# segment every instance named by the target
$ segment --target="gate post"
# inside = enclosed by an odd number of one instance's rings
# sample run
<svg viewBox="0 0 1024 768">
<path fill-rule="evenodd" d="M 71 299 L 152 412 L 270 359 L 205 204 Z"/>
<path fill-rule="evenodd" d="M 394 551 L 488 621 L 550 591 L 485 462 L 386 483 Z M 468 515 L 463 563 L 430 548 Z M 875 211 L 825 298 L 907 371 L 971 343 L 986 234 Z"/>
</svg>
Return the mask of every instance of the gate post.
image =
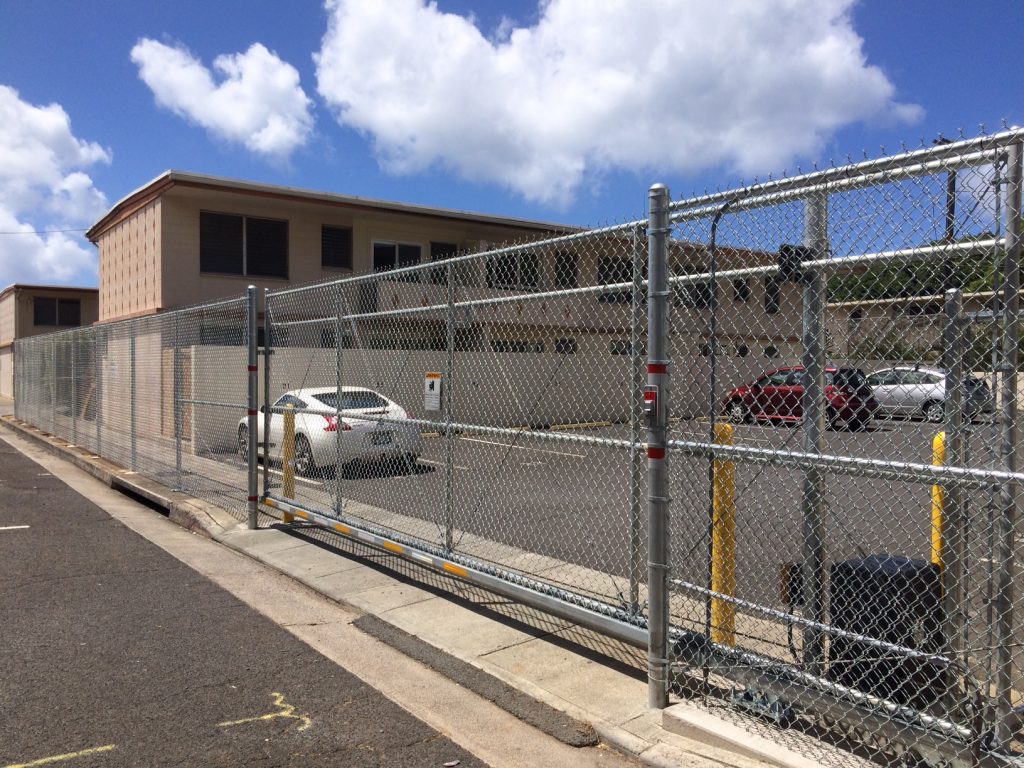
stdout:
<svg viewBox="0 0 1024 768">
<path fill-rule="evenodd" d="M 182 398 L 182 375 L 179 331 L 180 319 L 180 313 L 175 311 L 174 316 L 173 380 L 175 449 L 175 463 L 176 479 L 175 490 L 182 491 L 182 433 L 183 429 Z"/>
<path fill-rule="evenodd" d="M 631 387 L 630 394 L 630 496 L 629 519 L 629 613 L 636 618 L 640 612 L 639 586 L 642 572 L 641 549 L 642 480 L 644 468 L 644 457 L 641 446 L 644 437 L 642 419 L 645 376 L 644 360 L 640 353 L 644 322 L 642 294 L 643 288 L 643 267 L 645 256 L 643 245 L 643 228 L 638 226 L 633 233 L 632 276 L 630 336 Z"/>
<path fill-rule="evenodd" d="M 247 289 L 247 320 L 246 324 L 247 346 L 247 425 L 249 446 L 247 451 L 248 529 L 258 528 L 258 469 L 257 464 L 258 442 L 258 383 L 257 338 L 257 303 L 256 286 L 250 285 Z"/>
<path fill-rule="evenodd" d="M 455 346 L 455 322 L 454 311 L 456 271 L 450 259 L 446 266 L 446 369 L 442 385 L 445 431 L 445 552 L 450 555 L 454 550 L 455 503 L 454 498 L 454 436 L 452 427 L 454 410 L 453 393 L 454 388 Z"/>
<path fill-rule="evenodd" d="M 824 446 L 825 413 L 824 402 L 825 357 L 824 340 L 825 281 L 821 269 L 814 269 L 803 275 L 802 326 L 804 385 L 802 409 L 803 451 L 807 454 L 822 454 Z M 810 466 L 805 471 L 802 488 L 803 578 L 808 618 L 818 626 L 825 622 L 824 526 L 823 522 L 824 502 L 823 475 L 820 467 Z M 804 246 L 812 251 L 812 259 L 824 259 L 829 252 L 827 221 L 828 217 L 828 193 L 821 192 L 805 200 L 804 223 Z M 822 632 L 816 628 L 807 627 L 804 632 L 804 661 L 809 669 L 819 669 L 824 662 L 825 649 Z"/>
<path fill-rule="evenodd" d="M 1016 473 L 1018 368 L 1018 347 L 1020 331 L 1019 309 L 1022 197 L 1022 151 L 1024 147 L 1018 143 L 1009 147 L 1007 157 L 1007 181 L 1005 215 L 1005 262 L 1001 300 L 1003 307 L 1000 374 L 999 451 L 1001 469 L 1009 473 Z M 998 506 L 1000 512 L 995 518 L 996 562 L 996 587 L 994 591 L 994 602 L 996 609 L 996 644 L 997 648 L 995 736 L 998 744 L 1006 744 L 1013 735 L 1014 703 L 1014 645 L 1019 639 L 1014 636 L 1014 602 L 1016 511 L 1016 483 L 1007 479 L 1000 487 Z"/>
<path fill-rule="evenodd" d="M 265 288 L 263 294 L 264 320 L 263 324 L 264 334 L 263 375 L 264 388 L 263 409 L 263 448 L 264 452 L 263 475 L 263 490 L 264 496 L 270 492 L 270 432 L 271 410 L 270 405 L 271 377 L 270 373 L 272 349 L 271 344 L 271 321 L 270 316 L 269 289 Z M 260 444 L 258 432 L 253 443 L 254 449 L 258 453 Z"/>
<path fill-rule="evenodd" d="M 649 260 L 648 311 L 648 366 L 647 386 L 644 393 L 647 429 L 648 483 L 649 593 L 648 690 L 650 707 L 661 709 L 668 705 L 668 593 L 667 586 L 670 494 L 667 443 L 669 406 L 668 303 L 669 292 L 667 268 L 669 225 L 669 188 L 657 183 L 649 190 L 648 256 Z"/>
<path fill-rule="evenodd" d="M 129 354 L 130 370 L 130 467 L 133 471 L 137 470 L 137 446 L 136 423 L 136 321 L 131 321 L 129 326 L 130 332 Z"/>
</svg>

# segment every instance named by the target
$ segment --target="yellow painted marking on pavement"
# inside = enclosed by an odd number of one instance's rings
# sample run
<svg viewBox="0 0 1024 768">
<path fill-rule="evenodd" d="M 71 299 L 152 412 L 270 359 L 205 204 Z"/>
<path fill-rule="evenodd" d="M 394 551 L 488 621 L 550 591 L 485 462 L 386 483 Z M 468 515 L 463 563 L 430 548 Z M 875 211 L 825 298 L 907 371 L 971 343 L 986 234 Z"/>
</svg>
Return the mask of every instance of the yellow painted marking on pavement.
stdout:
<svg viewBox="0 0 1024 768">
<path fill-rule="evenodd" d="M 276 692 L 271 693 L 274 700 L 274 704 L 280 711 L 269 713 L 264 715 L 217 723 L 217 727 L 228 727 L 255 722 L 266 721 L 277 718 L 297 719 L 302 723 L 297 730 L 301 732 L 307 730 L 311 725 L 311 718 L 307 715 L 295 714 L 295 707 L 285 703 L 283 694 Z"/>
<path fill-rule="evenodd" d="M 48 765 L 81 757 L 112 751 L 116 749 L 116 745 L 112 744 L 108 744 L 75 752 L 62 754 L 38 759 L 29 762 L 12 764 L 3 767 L 6 768 L 32 768 L 36 766 Z"/>
<path fill-rule="evenodd" d="M 403 546 L 394 543 L 389 541 L 383 541 L 383 547 L 388 550 L 394 552 L 398 554 L 403 554 L 405 550 Z"/>
<path fill-rule="evenodd" d="M 468 574 L 466 569 L 456 565 L 447 562 L 443 564 L 443 569 L 446 571 L 463 578 L 467 577 Z"/>
</svg>

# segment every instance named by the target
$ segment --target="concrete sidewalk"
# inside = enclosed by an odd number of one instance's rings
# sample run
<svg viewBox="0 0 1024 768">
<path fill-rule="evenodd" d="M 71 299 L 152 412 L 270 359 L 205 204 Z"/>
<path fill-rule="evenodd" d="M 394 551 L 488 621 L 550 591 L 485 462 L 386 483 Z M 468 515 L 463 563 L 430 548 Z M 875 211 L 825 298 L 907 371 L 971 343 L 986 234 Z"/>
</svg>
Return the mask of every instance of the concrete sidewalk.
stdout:
<svg viewBox="0 0 1024 768">
<path fill-rule="evenodd" d="M 172 520 L 271 567 L 335 601 L 384 622 L 376 636 L 387 641 L 387 626 L 394 627 L 546 704 L 592 726 L 604 742 L 653 766 L 734 766 L 744 768 L 760 765 L 807 766 L 821 764 L 773 742 L 770 731 L 761 737 L 684 703 L 663 711 L 647 709 L 646 653 L 475 587 L 457 579 L 308 524 L 278 525 L 249 530 L 224 510 L 171 491 L 7 417 L 0 424 L 47 447 L 108 484 L 123 486 L 169 511 Z"/>
</svg>

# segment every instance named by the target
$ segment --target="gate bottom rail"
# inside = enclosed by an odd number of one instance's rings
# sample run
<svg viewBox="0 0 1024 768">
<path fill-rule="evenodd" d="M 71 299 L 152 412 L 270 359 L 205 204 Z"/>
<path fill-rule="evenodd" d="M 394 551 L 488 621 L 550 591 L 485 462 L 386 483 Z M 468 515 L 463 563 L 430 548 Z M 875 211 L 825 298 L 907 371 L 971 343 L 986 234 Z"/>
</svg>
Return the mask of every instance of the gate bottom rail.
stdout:
<svg viewBox="0 0 1024 768">
<path fill-rule="evenodd" d="M 759 654 L 711 642 L 702 634 L 672 626 L 668 639 L 675 655 L 690 667 L 716 666 L 721 674 L 739 683 L 776 696 L 807 711 L 845 722 L 869 726 L 875 731 L 916 750 L 984 768 L 1024 768 L 1024 758 L 991 750 L 968 728 L 885 699 L 872 696 Z M 630 613 L 623 608 L 516 573 L 503 569 L 402 534 L 342 516 L 327 514 L 270 493 L 260 499 L 264 505 L 424 566 L 464 580 L 644 650 L 648 644 L 647 617 Z"/>
</svg>

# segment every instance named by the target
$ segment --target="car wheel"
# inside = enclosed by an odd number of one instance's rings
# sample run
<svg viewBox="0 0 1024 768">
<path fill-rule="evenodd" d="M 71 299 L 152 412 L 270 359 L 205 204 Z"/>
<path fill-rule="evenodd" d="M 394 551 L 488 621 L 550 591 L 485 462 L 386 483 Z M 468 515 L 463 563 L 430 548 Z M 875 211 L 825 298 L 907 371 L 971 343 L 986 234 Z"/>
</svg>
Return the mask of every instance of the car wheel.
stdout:
<svg viewBox="0 0 1024 768">
<path fill-rule="evenodd" d="M 246 462 L 248 461 L 249 442 L 248 433 L 248 428 L 244 426 L 240 426 L 238 430 L 237 447 L 237 451 L 242 460 Z"/>
<path fill-rule="evenodd" d="M 295 442 L 295 452 L 294 465 L 296 474 L 303 476 L 308 476 L 316 472 L 317 468 L 308 439 L 303 435 L 297 435 Z"/>
<path fill-rule="evenodd" d="M 726 410 L 726 415 L 729 421 L 734 424 L 739 424 L 746 423 L 750 418 L 749 408 L 740 400 L 736 400 L 729 403 Z"/>
<path fill-rule="evenodd" d="M 926 404 L 923 409 L 923 414 L 926 421 L 930 423 L 937 424 L 942 422 L 945 416 L 943 403 L 938 401 L 934 401 Z"/>
</svg>

